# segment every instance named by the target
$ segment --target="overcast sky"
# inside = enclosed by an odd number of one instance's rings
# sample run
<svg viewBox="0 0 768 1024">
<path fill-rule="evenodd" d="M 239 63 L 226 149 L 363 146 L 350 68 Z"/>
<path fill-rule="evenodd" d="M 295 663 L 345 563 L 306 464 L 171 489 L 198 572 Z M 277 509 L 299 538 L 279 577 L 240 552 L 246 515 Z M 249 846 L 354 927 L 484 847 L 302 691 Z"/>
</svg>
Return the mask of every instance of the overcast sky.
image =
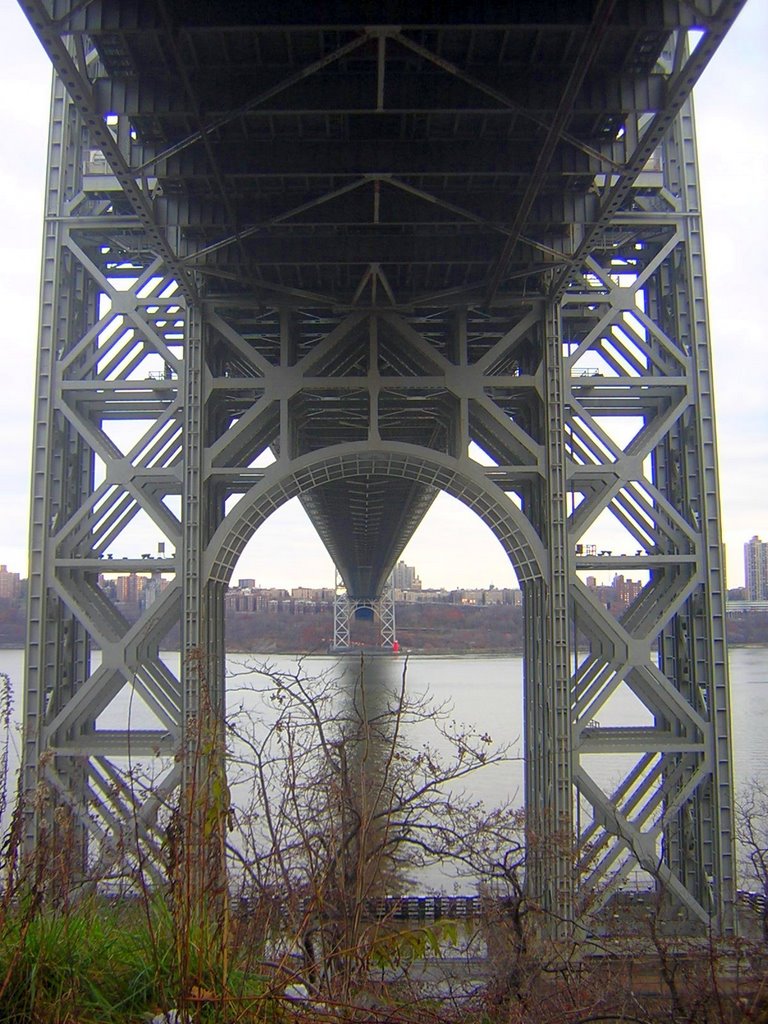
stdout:
<svg viewBox="0 0 768 1024">
<path fill-rule="evenodd" d="M 768 539 L 768 348 L 762 299 L 768 288 L 760 262 L 768 233 L 767 192 L 768 2 L 750 0 L 700 81 L 695 93 L 714 360 L 724 538 L 727 546 L 729 586 L 743 584 L 743 543 L 756 533 Z M 26 575 L 29 475 L 50 71 L 46 57 L 14 0 L 0 3 L 0 121 L 3 143 L 0 158 L 0 207 L 3 229 L 0 250 L 0 344 L 4 356 L 5 390 L 0 428 L 0 467 L 1 495 L 0 563 Z M 425 586 L 514 586 L 514 575 L 496 540 L 472 513 L 451 498 L 441 495 L 403 555 L 418 569 Z M 254 577 L 261 585 L 320 586 L 333 584 L 333 564 L 295 501 L 277 512 L 251 542 L 235 572 L 235 578 Z"/>
</svg>

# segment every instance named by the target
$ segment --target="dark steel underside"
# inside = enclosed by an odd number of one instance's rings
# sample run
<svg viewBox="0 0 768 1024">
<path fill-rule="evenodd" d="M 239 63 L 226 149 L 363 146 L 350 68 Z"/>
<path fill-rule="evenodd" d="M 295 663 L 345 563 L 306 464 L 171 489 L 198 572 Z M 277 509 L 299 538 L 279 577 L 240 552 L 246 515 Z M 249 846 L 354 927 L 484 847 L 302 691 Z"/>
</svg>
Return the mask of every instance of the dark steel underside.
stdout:
<svg viewBox="0 0 768 1024">
<path fill-rule="evenodd" d="M 132 133 L 112 142 L 141 187 L 118 195 L 105 179 L 103 195 L 127 221 L 112 232 L 111 266 L 131 261 L 144 223 L 133 226 L 137 208 L 148 208 L 170 261 L 189 293 L 227 306 L 231 322 L 238 322 L 237 301 L 245 297 L 242 320 L 252 319 L 253 298 L 334 309 L 383 305 L 402 310 L 471 303 L 490 311 L 540 287 L 546 272 L 550 289 L 563 288 L 581 256 L 631 244 L 632 228 L 608 228 L 610 214 L 643 168 L 691 84 L 660 73 L 671 29 L 696 23 L 694 6 L 685 3 L 593 2 L 446 5 L 300 4 L 105 2 L 75 6 L 63 34 L 87 32 L 101 66 L 91 65 L 93 112 L 100 120 L 113 113 L 127 118 Z M 417 483 L 365 478 L 323 487 L 303 501 L 354 597 L 375 596 L 436 492 Z M 338 416 L 328 395 L 304 401 L 294 455 L 368 435 L 368 412 L 362 391 L 360 408 Z M 416 412 L 394 394 L 381 418 L 391 437 L 419 444 L 445 428 L 445 395 L 434 389 Z M 423 373 L 431 368 L 404 365 L 397 348 L 382 338 L 377 368 L 352 339 L 341 363 L 324 374 Z M 253 323 L 253 343 L 265 359 L 278 358 L 281 342 L 277 323 Z M 477 360 L 506 329 L 489 314 L 487 331 L 470 337 L 468 360 Z M 292 342 L 296 361 L 317 341 L 306 321 Z M 424 328 L 438 353 L 449 344 L 444 327 Z M 595 176 L 616 174 L 619 187 L 601 194 Z M 629 138 L 632 115 L 643 113 L 643 138 Z M 230 358 L 227 373 L 248 376 L 254 368 Z M 716 43 L 716 30 L 701 42 L 702 52 Z M 61 42 L 50 39 L 54 61 Z"/>
</svg>

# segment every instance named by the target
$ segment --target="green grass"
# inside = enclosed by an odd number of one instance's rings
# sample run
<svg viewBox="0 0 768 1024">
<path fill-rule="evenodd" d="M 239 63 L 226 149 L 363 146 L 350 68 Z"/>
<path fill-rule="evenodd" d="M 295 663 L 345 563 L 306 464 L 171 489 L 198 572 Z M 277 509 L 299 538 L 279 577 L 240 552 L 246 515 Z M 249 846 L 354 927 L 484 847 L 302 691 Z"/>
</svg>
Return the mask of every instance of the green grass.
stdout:
<svg viewBox="0 0 768 1024">
<path fill-rule="evenodd" d="M 15 1024 L 125 1024 L 179 1005 L 185 987 L 190 988 L 190 976 L 183 982 L 179 970 L 179 950 L 170 913 L 160 900 L 150 905 L 149 917 L 145 907 L 128 903 L 121 905 L 90 898 L 64 910 L 29 913 L 23 903 L 11 909 L 0 932 L 0 1021 Z M 227 1004 L 227 1020 L 255 1021 L 264 1019 L 264 986 L 262 978 L 234 967 L 225 992 L 216 984 L 217 999 L 199 1013 L 200 1019 L 220 1019 Z M 186 951 L 185 962 L 200 970 L 200 988 L 205 988 L 212 972 L 205 978 L 195 942 Z"/>
<path fill-rule="evenodd" d="M 44 1021 L 52 1023 L 77 1020 L 79 1024 L 128 1020 L 152 1009 L 166 992 L 172 979 L 172 946 L 161 932 L 152 942 L 145 918 L 143 925 L 136 913 L 118 913 L 115 908 L 93 901 L 86 901 L 64 912 L 45 911 L 28 918 L 22 907 L 6 921 L 0 941 L 0 975 L 4 989 L 0 1001 L 0 1020 L 12 1022 Z"/>
</svg>

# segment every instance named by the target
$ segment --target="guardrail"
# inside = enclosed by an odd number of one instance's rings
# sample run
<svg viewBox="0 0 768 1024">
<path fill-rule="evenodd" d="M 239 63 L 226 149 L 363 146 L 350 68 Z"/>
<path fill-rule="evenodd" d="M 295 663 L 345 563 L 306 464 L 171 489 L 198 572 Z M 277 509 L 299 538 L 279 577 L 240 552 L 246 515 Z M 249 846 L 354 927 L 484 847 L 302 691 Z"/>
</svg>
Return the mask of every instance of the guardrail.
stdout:
<svg viewBox="0 0 768 1024">
<path fill-rule="evenodd" d="M 440 895 L 412 895 L 410 896 L 373 898 L 365 901 L 364 917 L 371 920 L 416 921 L 434 921 L 442 919 L 467 920 L 479 917 L 484 901 L 479 896 L 459 895 L 454 896 Z M 242 897 L 234 900 L 233 907 L 235 913 L 248 914 L 258 905 L 263 908 L 264 900 L 253 901 L 248 898 Z M 298 902 L 299 914 L 311 914 L 316 904 L 312 898 L 305 898 Z M 282 917 L 287 913 L 287 901 L 276 898 L 272 901 L 275 912 Z"/>
</svg>

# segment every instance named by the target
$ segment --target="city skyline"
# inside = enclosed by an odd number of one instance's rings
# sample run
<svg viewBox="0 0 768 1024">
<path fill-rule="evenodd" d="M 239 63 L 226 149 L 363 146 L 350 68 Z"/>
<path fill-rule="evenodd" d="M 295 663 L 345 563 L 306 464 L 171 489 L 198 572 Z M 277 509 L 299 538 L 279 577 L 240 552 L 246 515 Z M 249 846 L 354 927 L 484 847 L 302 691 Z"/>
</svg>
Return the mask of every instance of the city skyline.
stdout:
<svg viewBox="0 0 768 1024">
<path fill-rule="evenodd" d="M 754 536 L 744 545 L 745 583 L 743 587 L 733 587 L 728 589 L 745 591 L 745 598 L 750 601 L 768 601 L 768 542 L 762 542 L 758 536 Z M 444 593 L 459 592 L 520 590 L 518 581 L 508 586 L 486 585 L 453 581 L 448 585 L 425 585 L 419 574 L 418 567 L 407 565 L 401 558 L 393 569 L 391 576 L 395 590 L 405 591 L 410 590 Z M 301 591 L 314 594 L 321 592 L 331 593 L 336 588 L 329 582 L 310 587 L 304 583 L 286 585 L 273 581 L 265 585 L 254 577 L 245 577 L 234 574 L 227 586 L 229 590 L 279 591 L 301 598 Z M 119 569 L 110 571 L 106 561 L 104 571 L 99 574 L 99 584 L 115 587 L 119 600 L 120 589 L 132 585 L 127 581 L 136 581 L 139 588 L 157 578 L 165 587 L 172 574 L 146 571 L 134 571 L 122 574 Z M 601 573 L 601 577 L 610 577 L 609 582 L 601 578 L 599 584 L 596 572 L 584 573 L 587 587 L 610 586 L 618 581 L 629 586 L 641 587 L 643 582 L 612 569 Z M 0 563 L 0 598 L 17 596 L 10 591 L 19 591 L 27 579 Z M 750 581 L 750 554 L 752 554 L 752 580 Z M 749 549 L 758 549 L 755 556 Z M 761 594 L 752 591 L 759 589 Z"/>
<path fill-rule="evenodd" d="M 764 346 L 757 247 L 768 225 L 768 216 L 760 194 L 768 150 L 765 130 L 768 75 L 761 52 L 768 33 L 768 5 L 750 0 L 695 90 L 709 290 L 715 390 L 718 420 L 723 532 L 728 558 L 728 587 L 741 586 L 744 578 L 743 544 L 751 535 L 768 533 L 768 414 L 764 399 L 768 357 Z M 0 197 L 6 242 L 0 255 L 0 290 L 4 312 L 1 338 L 9 376 L 0 431 L 0 473 L 3 483 L 3 530 L 0 561 L 26 575 L 29 476 L 48 105 L 50 70 L 47 59 L 15 2 L 0 11 L 4 47 L 0 115 L 4 137 L 12 141 L 0 162 Z M 474 586 L 515 586 L 515 576 L 496 539 L 469 510 L 444 494 L 438 496 L 425 521 L 401 556 L 419 568 L 425 586 L 440 586 L 458 577 Z M 281 508 L 258 532 L 235 569 L 233 578 L 256 577 L 266 586 L 280 579 L 292 585 L 329 585 L 334 577 L 333 565 L 297 500 Z M 159 537 L 148 537 L 127 555 L 153 549 Z M 621 549 L 609 536 L 599 538 L 601 547 Z"/>
</svg>

